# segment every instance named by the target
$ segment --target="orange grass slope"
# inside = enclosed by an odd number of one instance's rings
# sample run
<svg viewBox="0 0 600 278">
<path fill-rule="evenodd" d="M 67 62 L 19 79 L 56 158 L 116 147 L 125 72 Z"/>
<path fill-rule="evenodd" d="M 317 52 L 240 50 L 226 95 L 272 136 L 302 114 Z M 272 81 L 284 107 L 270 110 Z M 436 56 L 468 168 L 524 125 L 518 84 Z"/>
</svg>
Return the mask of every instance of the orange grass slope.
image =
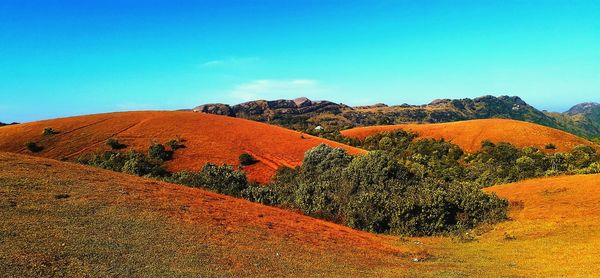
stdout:
<svg viewBox="0 0 600 278">
<path fill-rule="evenodd" d="M 445 270 L 437 269 L 434 273 L 452 273 L 446 276 L 523 277 L 597 277 L 600 270 L 600 199 L 600 174 L 541 178 L 490 187 L 484 190 L 493 192 L 510 201 L 509 220 L 489 228 L 487 232 L 470 242 L 461 243 L 448 241 L 444 244 L 433 246 L 427 250 L 447 263 L 454 264 L 451 268 Z"/>
<path fill-rule="evenodd" d="M 390 268 L 396 269 L 396 276 L 401 275 L 411 264 L 412 251 L 392 244 L 393 237 L 370 234 L 287 211 L 201 190 L 50 159 L 0 152 L 0 273 L 14 277 L 47 276 L 135 276 L 145 277 L 184 276 L 285 276 L 296 277 L 319 276 L 379 276 Z"/>
<path fill-rule="evenodd" d="M 244 168 L 250 179 L 262 182 L 268 181 L 280 166 L 294 167 L 300 164 L 306 151 L 322 143 L 347 149 L 352 154 L 361 154 L 362 150 L 279 127 L 242 119 L 208 114 L 178 111 L 144 111 L 142 112 L 125 112 L 90 115 L 48 120 L 3 127 L 0 131 L 0 151 L 5 151 L 31 154 L 23 145 L 29 141 L 38 142 L 44 149 L 35 155 L 57 159 L 74 159 L 83 154 L 105 151 L 110 148 L 104 144 L 107 139 L 112 137 L 129 146 L 126 150 L 131 149 L 146 151 L 152 141 L 163 143 L 178 137 L 185 139 L 185 148 L 176 151 L 173 160 L 167 163 L 168 169 L 174 171 L 199 169 L 208 162 L 220 164 L 239 165 L 239 155 L 245 152 L 252 154 L 260 162 Z M 42 131 L 49 126 L 60 133 L 53 135 L 43 136 Z"/>
<path fill-rule="evenodd" d="M 478 120 L 472 120 L 433 124 L 405 124 L 381 126 L 360 127 L 342 131 L 341 133 L 345 136 L 361 140 L 376 133 L 401 129 L 417 133 L 419 137 L 440 139 L 443 138 L 456 144 L 466 151 L 469 152 L 477 151 L 481 146 L 481 142 L 485 140 L 490 140 L 493 142 L 508 142 L 520 147 L 533 146 L 543 150 L 546 144 L 552 143 L 557 147 L 556 151 L 563 152 L 569 151 L 574 147 L 582 144 L 595 146 L 599 149 L 598 145 L 569 133 L 552 128 L 527 122 L 505 119 L 482 119 Z"/>
</svg>

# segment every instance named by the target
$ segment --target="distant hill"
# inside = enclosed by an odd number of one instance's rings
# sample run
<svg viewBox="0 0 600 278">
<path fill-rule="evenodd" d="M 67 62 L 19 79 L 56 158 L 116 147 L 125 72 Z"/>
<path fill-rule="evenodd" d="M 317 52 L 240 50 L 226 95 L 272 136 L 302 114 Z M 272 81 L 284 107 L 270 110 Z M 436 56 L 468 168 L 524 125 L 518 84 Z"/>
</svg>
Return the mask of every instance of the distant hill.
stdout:
<svg viewBox="0 0 600 278">
<path fill-rule="evenodd" d="M 593 137 L 600 137 L 600 103 L 590 102 L 586 102 L 574 106 L 564 113 L 546 113 L 555 119 L 564 130 L 577 134 L 592 138 Z"/>
<path fill-rule="evenodd" d="M 163 143 L 176 138 L 183 138 L 185 147 L 176 151 L 173 160 L 166 165 L 170 171 L 191 170 L 199 170 L 207 163 L 238 165 L 240 154 L 247 153 L 253 155 L 259 162 L 243 168 L 249 178 L 254 181 L 268 182 L 280 166 L 294 167 L 300 165 L 306 151 L 322 143 L 343 148 L 354 154 L 364 152 L 362 150 L 331 141 L 272 125 L 242 119 L 199 113 L 175 111 L 139 111 L 88 115 L 48 120 L 3 127 L 0 133 L 0 151 L 32 154 L 25 147 L 26 142 L 35 142 L 44 149 L 34 155 L 57 159 L 73 160 L 83 155 L 105 151 L 110 149 L 105 143 L 108 138 L 115 138 L 128 146 L 124 151 L 131 150 L 146 151 L 153 141 Z M 46 127 L 50 127 L 59 133 L 46 137 L 42 133 Z"/>
<path fill-rule="evenodd" d="M 478 151 L 481 147 L 481 142 L 485 140 L 489 140 L 493 142 L 508 142 L 519 147 L 525 147 L 532 146 L 537 148 L 546 152 L 567 152 L 579 145 L 587 145 L 596 146 L 600 151 L 600 146 L 593 144 L 589 141 L 566 132 L 552 128 L 527 122 L 507 119 L 480 119 L 476 120 L 459 121 L 446 123 L 426 124 L 406 124 L 360 127 L 341 131 L 342 135 L 361 140 L 376 133 L 401 129 L 417 133 L 419 137 L 440 139 L 444 139 L 452 142 L 468 152 Z M 556 148 L 549 150 L 545 149 L 545 145 L 552 143 Z"/>
<path fill-rule="evenodd" d="M 19 124 L 15 122 L 9 123 L 0 122 L 0 127 L 5 126 Z"/>
<path fill-rule="evenodd" d="M 271 101 L 261 100 L 248 102 L 232 106 L 224 104 L 209 104 L 196 107 L 193 111 L 238 117 L 280 125 L 288 128 L 316 134 L 322 131 L 335 131 L 360 126 L 389 125 L 407 123 L 438 123 L 477 119 L 499 118 L 525 121 L 559 129 L 589 138 L 600 136 L 600 109 L 597 103 L 588 103 L 577 105 L 567 112 L 563 113 L 543 112 L 528 104 L 517 96 L 494 96 L 488 95 L 472 99 L 439 99 L 424 105 L 412 105 L 406 104 L 390 106 L 381 103 L 373 105 L 352 107 L 328 101 L 312 101 L 306 98 L 301 98 L 293 100 L 279 100 Z M 314 131 L 320 125 L 319 132 Z"/>
</svg>

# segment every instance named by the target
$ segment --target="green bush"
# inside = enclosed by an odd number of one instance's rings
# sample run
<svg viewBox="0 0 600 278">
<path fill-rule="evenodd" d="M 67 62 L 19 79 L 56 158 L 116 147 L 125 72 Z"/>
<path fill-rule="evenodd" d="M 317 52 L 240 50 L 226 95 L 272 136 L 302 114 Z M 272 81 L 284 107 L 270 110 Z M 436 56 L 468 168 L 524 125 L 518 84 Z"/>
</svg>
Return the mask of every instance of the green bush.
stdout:
<svg viewBox="0 0 600 278">
<path fill-rule="evenodd" d="M 258 162 L 253 156 L 247 153 L 242 153 L 239 157 L 239 159 L 240 165 L 244 166 L 248 166 L 254 164 Z"/>
<path fill-rule="evenodd" d="M 552 144 L 553 143 L 549 143 L 545 145 L 545 149 L 550 150 L 555 150 L 557 148 L 556 145 Z"/>
<path fill-rule="evenodd" d="M 249 186 L 244 172 L 235 170 L 232 166 L 226 165 L 220 166 L 208 163 L 204 166 L 201 171 L 196 172 L 188 171 L 184 171 L 175 173 L 165 180 L 171 182 L 189 186 L 209 189 L 218 193 L 241 197 L 243 191 Z"/>
<path fill-rule="evenodd" d="M 39 152 L 43 150 L 43 147 L 38 145 L 36 142 L 29 142 L 25 144 L 25 146 L 30 152 L 35 153 Z"/>
<path fill-rule="evenodd" d="M 182 148 L 185 148 L 185 146 L 183 143 L 183 139 L 177 138 L 178 139 L 173 139 L 169 140 L 166 144 L 172 151 L 175 151 Z"/>
<path fill-rule="evenodd" d="M 120 143 L 117 139 L 113 138 L 109 138 L 106 142 L 106 145 L 110 146 L 112 150 L 118 150 L 123 149 L 127 147 L 127 145 Z"/>
<path fill-rule="evenodd" d="M 108 151 L 103 153 L 79 158 L 78 161 L 80 163 L 97 167 L 118 172 L 122 172 L 139 176 L 162 177 L 167 176 L 168 172 L 162 167 L 162 161 L 151 159 L 142 153 L 132 151 L 123 153 Z"/>
<path fill-rule="evenodd" d="M 55 131 L 54 129 L 50 127 L 46 127 L 46 129 L 45 127 L 42 134 L 45 136 L 54 135 L 54 134 L 58 134 L 60 132 Z"/>
<path fill-rule="evenodd" d="M 149 147 L 148 152 L 148 154 L 149 158 L 163 161 L 167 161 L 171 159 L 172 157 L 173 151 L 167 151 L 164 145 L 156 143 L 154 143 Z"/>
</svg>

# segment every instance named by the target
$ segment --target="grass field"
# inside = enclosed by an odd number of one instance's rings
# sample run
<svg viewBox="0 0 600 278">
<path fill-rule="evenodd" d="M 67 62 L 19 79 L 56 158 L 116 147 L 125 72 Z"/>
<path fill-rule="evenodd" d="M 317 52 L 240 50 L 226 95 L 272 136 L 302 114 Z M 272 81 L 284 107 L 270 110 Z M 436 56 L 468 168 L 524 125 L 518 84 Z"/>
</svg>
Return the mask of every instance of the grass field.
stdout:
<svg viewBox="0 0 600 278">
<path fill-rule="evenodd" d="M 569 151 L 574 147 L 583 144 L 596 146 L 600 150 L 599 146 L 587 140 L 563 131 L 531 123 L 520 121 L 504 119 L 483 119 L 479 120 L 473 120 L 433 124 L 403 124 L 395 125 L 362 127 L 345 130 L 340 132 L 345 136 L 362 140 L 371 135 L 382 132 L 401 129 L 417 133 L 419 137 L 426 138 L 444 139 L 452 142 L 468 152 L 477 151 L 481 146 L 481 142 L 485 140 L 490 140 L 493 142 L 508 142 L 519 147 L 533 146 L 545 151 L 554 151 L 565 152 Z M 545 150 L 545 146 L 550 143 L 555 144 L 556 150 Z"/>
<path fill-rule="evenodd" d="M 591 277 L 600 272 L 597 262 L 600 257 L 600 174 L 536 179 L 488 188 L 511 202 L 510 220 L 494 226 L 481 227 L 471 233 L 473 237 L 438 237 L 418 238 L 378 235 L 358 231 L 284 210 L 265 206 L 205 191 L 53 160 L 0 152 L 0 274 L 17 277 L 80 276 L 298 276 L 445 277 L 478 276 L 483 277 L 549 277 L 564 276 Z"/>
</svg>

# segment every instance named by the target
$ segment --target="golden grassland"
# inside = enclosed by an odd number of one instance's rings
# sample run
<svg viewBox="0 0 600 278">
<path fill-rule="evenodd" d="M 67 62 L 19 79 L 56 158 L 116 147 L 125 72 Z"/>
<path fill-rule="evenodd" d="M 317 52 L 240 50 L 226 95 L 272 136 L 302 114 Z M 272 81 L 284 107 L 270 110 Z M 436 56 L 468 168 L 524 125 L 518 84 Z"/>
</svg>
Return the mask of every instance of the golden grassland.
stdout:
<svg viewBox="0 0 600 278">
<path fill-rule="evenodd" d="M 244 168 L 251 181 L 268 182 L 280 166 L 294 167 L 300 164 L 306 151 L 322 143 L 343 148 L 354 154 L 362 153 L 362 150 L 331 141 L 275 126 L 243 119 L 200 113 L 181 111 L 143 111 L 141 112 L 123 112 L 89 115 L 48 120 L 3 127 L 0 133 L 0 151 L 4 151 L 31 154 L 24 146 L 27 142 L 36 142 L 45 149 L 35 155 L 57 159 L 74 159 L 81 155 L 109 150 L 105 143 L 107 139 L 112 137 L 129 146 L 126 150 L 146 151 L 152 142 L 164 143 L 172 139 L 182 138 L 186 147 L 175 152 L 174 159 L 166 164 L 170 171 L 189 170 L 198 170 L 208 162 L 219 164 L 239 165 L 239 155 L 245 152 L 254 156 L 260 162 Z M 54 135 L 45 136 L 41 133 L 46 127 L 50 127 L 59 133 Z"/>
<path fill-rule="evenodd" d="M 595 146 L 600 150 L 599 146 L 587 140 L 566 132 L 532 123 L 514 120 L 504 119 L 481 119 L 479 120 L 472 120 L 433 124 L 406 124 L 362 127 L 345 130 L 340 133 L 345 136 L 362 140 L 371 135 L 382 132 L 401 129 L 417 133 L 419 137 L 426 138 L 444 139 L 456 144 L 464 150 L 468 152 L 477 151 L 481 146 L 481 142 L 485 140 L 490 140 L 493 142 L 508 142 L 516 146 L 521 147 L 533 146 L 545 151 L 553 151 L 564 152 L 569 151 L 574 147 L 582 144 Z M 556 150 L 546 150 L 545 146 L 550 143 L 555 144 Z"/>
<path fill-rule="evenodd" d="M 418 238 L 378 235 L 358 231 L 284 210 L 265 206 L 205 191 L 54 160 L 0 152 L 0 273 L 9 276 L 285 276 L 302 277 L 306 276 L 445 277 L 475 276 L 488 277 L 534 277 L 567 276 L 592 277 L 600 271 L 600 175 L 585 175 L 536 179 L 488 188 L 511 202 L 510 220 L 496 225 L 481 227 L 464 236 Z"/>
</svg>

